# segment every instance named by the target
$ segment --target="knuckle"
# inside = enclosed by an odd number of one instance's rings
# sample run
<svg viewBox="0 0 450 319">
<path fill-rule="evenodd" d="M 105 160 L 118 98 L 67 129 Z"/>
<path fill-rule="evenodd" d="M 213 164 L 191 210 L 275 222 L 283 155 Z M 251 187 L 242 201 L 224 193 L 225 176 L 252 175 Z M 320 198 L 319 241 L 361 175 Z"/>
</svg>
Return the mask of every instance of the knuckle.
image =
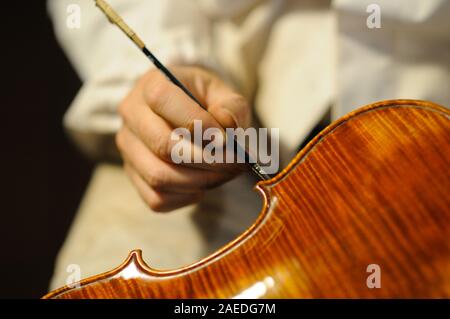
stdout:
<svg viewBox="0 0 450 319">
<path fill-rule="evenodd" d="M 118 150 L 122 152 L 124 148 L 125 143 L 124 138 L 124 132 L 122 127 L 116 134 L 115 137 L 115 143 L 118 149 Z"/>
<path fill-rule="evenodd" d="M 125 99 L 124 101 L 121 102 L 118 107 L 117 110 L 120 116 L 123 117 L 124 115 L 124 113 L 127 107 L 126 106 L 127 103 Z"/>
<path fill-rule="evenodd" d="M 238 122 L 238 123 L 235 124 L 242 127 L 245 127 L 249 125 L 251 121 L 251 112 L 249 112 L 250 109 L 248 101 L 243 97 L 239 95 L 235 95 L 237 96 L 233 97 L 233 102 L 235 106 L 236 113 L 235 115 Z"/>
<path fill-rule="evenodd" d="M 129 124 L 133 123 L 133 111 L 132 109 L 135 105 L 128 101 L 125 101 L 121 103 L 118 108 L 118 113 L 121 119 L 122 119 L 122 123 L 126 125 L 131 125 Z"/>
<path fill-rule="evenodd" d="M 167 184 L 167 182 L 166 173 L 162 170 L 158 169 L 154 169 L 146 173 L 144 177 L 149 185 L 154 189 L 156 190 L 160 190 L 164 188 Z"/>
<path fill-rule="evenodd" d="M 238 107 L 244 109 L 249 107 L 249 105 L 246 99 L 242 96 L 238 94 L 234 94 L 232 98 L 232 102 Z"/>
<path fill-rule="evenodd" d="M 201 123 L 201 127 L 204 129 L 212 126 L 211 123 L 210 119 L 206 116 L 199 110 L 195 110 L 192 114 L 187 114 L 184 123 L 183 127 L 185 127 L 189 132 L 194 133 L 196 125 L 196 122 Z"/>
<path fill-rule="evenodd" d="M 167 81 L 150 81 L 146 86 L 144 93 L 144 98 L 146 102 L 150 107 L 153 110 L 157 113 L 160 113 L 162 108 L 164 105 L 165 98 L 167 97 L 169 88 Z"/>
<path fill-rule="evenodd" d="M 132 93 L 129 93 L 131 94 L 121 101 L 121 102 L 118 106 L 117 111 L 119 115 L 123 118 L 127 117 L 129 112 L 129 110 L 132 104 L 131 103 L 131 99 L 130 97 Z"/>
<path fill-rule="evenodd" d="M 171 145 L 167 136 L 157 136 L 155 142 L 155 151 L 157 156 L 162 159 L 166 161 L 170 161 L 171 159 L 171 149 L 170 145 Z"/>
<path fill-rule="evenodd" d="M 191 118 L 186 119 L 185 124 L 183 125 L 191 134 L 194 133 L 195 129 L 195 120 L 197 120 L 193 117 L 189 117 Z"/>
<path fill-rule="evenodd" d="M 141 118 L 137 118 L 135 121 L 134 125 L 133 129 L 134 128 L 136 135 L 145 140 L 147 138 L 151 136 L 150 127 L 149 123 Z"/>
</svg>

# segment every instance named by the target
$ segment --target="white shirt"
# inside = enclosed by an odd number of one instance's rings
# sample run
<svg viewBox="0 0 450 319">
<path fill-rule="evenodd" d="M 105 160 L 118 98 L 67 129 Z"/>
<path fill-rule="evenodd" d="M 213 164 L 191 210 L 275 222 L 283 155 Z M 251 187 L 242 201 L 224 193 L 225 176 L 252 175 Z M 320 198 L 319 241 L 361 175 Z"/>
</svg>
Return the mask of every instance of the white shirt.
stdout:
<svg viewBox="0 0 450 319">
<path fill-rule="evenodd" d="M 204 64 L 217 70 L 222 76 L 231 81 L 254 103 L 256 112 L 264 126 L 279 128 L 284 158 L 292 157 L 300 143 L 332 104 L 334 118 L 339 117 L 360 106 L 384 99 L 405 98 L 429 100 L 448 106 L 450 99 L 450 0 L 337 0 L 332 2 L 324 0 L 125 0 L 108 1 L 141 36 L 151 50 L 165 63 Z M 94 155 L 121 125 L 116 108 L 139 76 L 151 67 L 150 63 L 129 40 L 107 21 L 91 0 L 49 0 L 49 10 L 53 18 L 57 36 L 83 82 L 83 86 L 70 107 L 64 119 L 65 125 L 86 152 Z M 78 4 L 81 9 L 81 29 L 71 29 L 66 26 L 68 4 Z M 381 10 L 381 28 L 368 28 L 367 20 L 371 13 L 366 10 L 371 3 L 378 4 Z"/>
</svg>

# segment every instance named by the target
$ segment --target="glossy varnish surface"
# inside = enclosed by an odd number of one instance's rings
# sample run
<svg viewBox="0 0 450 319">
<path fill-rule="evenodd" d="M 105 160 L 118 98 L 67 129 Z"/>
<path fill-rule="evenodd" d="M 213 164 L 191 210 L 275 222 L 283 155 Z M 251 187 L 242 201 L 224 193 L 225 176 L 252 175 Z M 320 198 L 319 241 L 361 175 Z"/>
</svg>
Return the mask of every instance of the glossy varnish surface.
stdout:
<svg viewBox="0 0 450 319">
<path fill-rule="evenodd" d="M 272 180 L 257 185 L 265 200 L 264 209 L 256 223 L 244 234 L 215 254 L 198 263 L 179 270 L 160 272 L 147 268 L 138 251 L 133 252 L 122 266 L 110 272 L 82 281 L 80 286 L 75 288 L 64 287 L 49 294 L 45 298 L 210 298 L 249 297 L 253 298 L 404 297 L 450 297 L 450 171 L 450 127 L 448 110 L 428 102 L 405 100 L 379 102 L 356 111 L 333 124 L 317 136 L 293 161 L 282 173 Z M 368 264 L 378 264 L 381 270 L 381 288 L 369 289 L 365 282 L 369 275 L 366 271 Z"/>
</svg>

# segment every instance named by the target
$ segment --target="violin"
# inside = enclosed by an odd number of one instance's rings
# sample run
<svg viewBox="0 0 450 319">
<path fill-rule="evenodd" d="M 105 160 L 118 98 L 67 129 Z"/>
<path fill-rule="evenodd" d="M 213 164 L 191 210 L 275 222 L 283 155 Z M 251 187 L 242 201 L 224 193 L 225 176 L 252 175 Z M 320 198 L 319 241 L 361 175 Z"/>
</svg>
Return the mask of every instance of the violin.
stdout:
<svg viewBox="0 0 450 319">
<path fill-rule="evenodd" d="M 358 109 L 330 125 L 307 144 L 283 171 L 270 180 L 259 182 L 256 186 L 264 201 L 263 209 L 254 224 L 236 239 L 205 259 L 184 268 L 161 272 L 151 268 L 143 261 L 140 250 L 132 251 L 123 264 L 111 271 L 83 280 L 76 285 L 66 286 L 49 293 L 44 298 L 66 299 L 79 298 L 450 298 L 450 113 L 448 109 L 430 102 L 414 100 L 392 100 L 380 102 Z"/>
</svg>

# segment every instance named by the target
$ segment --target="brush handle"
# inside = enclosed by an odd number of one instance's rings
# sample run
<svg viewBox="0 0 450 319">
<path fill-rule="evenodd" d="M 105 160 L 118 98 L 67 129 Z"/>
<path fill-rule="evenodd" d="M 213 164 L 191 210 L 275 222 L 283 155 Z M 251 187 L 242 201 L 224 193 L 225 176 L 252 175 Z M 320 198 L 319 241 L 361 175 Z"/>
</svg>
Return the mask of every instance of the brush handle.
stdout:
<svg viewBox="0 0 450 319">
<path fill-rule="evenodd" d="M 133 30 L 128 26 L 114 9 L 104 0 L 95 0 L 96 5 L 107 17 L 109 21 L 113 24 L 117 25 L 142 51 L 145 47 L 145 44 Z"/>
<path fill-rule="evenodd" d="M 203 109 L 207 111 L 206 107 L 170 72 L 146 47 L 144 43 L 137 35 L 123 20 L 115 10 L 104 0 L 94 0 L 97 6 L 106 16 L 111 23 L 119 27 L 141 50 L 151 61 L 155 66 L 159 70 L 166 76 L 168 80 L 178 87 Z M 245 148 L 240 145 L 235 138 L 234 145 L 238 154 L 244 154 L 245 161 L 251 168 L 254 173 L 262 180 L 266 180 L 271 178 L 248 152 Z"/>
</svg>

